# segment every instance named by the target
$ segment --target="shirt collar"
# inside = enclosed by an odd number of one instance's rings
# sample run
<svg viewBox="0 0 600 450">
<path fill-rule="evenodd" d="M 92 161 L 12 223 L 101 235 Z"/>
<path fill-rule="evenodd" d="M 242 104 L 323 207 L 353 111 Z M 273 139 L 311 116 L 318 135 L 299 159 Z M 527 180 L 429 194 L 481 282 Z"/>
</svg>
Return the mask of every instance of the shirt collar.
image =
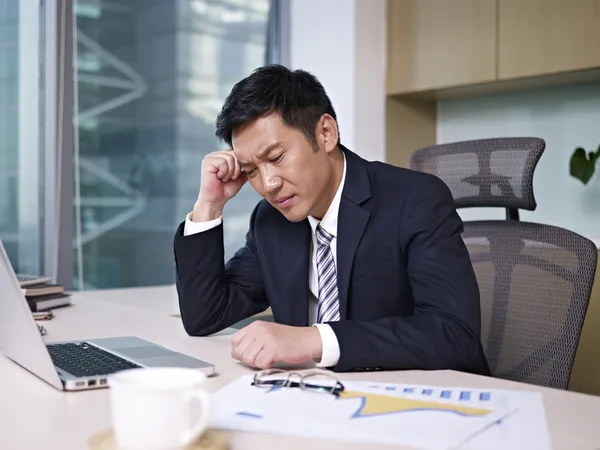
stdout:
<svg viewBox="0 0 600 450">
<path fill-rule="evenodd" d="M 316 233 L 316 229 L 319 224 L 326 232 L 335 237 L 337 236 L 338 213 L 343 189 L 345 181 L 346 171 L 346 158 L 344 152 L 342 151 L 344 162 L 342 178 L 335 195 L 329 207 L 322 220 L 317 219 L 312 216 L 308 217 L 313 233 Z"/>
</svg>

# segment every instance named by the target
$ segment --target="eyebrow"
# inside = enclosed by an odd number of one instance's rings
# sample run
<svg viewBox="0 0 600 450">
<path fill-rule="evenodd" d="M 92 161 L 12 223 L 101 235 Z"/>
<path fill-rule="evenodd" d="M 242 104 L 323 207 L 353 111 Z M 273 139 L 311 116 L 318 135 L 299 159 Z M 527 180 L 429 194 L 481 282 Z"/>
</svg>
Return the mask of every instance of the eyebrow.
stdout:
<svg viewBox="0 0 600 450">
<path fill-rule="evenodd" d="M 269 145 L 260 151 L 257 155 L 258 159 L 263 159 L 270 153 L 274 150 L 280 147 L 282 147 L 282 143 L 280 142 L 276 142 L 274 143 Z M 240 161 L 238 158 L 239 165 L 243 167 L 247 166 L 245 167 L 252 165 L 250 164 L 252 163 Z"/>
</svg>

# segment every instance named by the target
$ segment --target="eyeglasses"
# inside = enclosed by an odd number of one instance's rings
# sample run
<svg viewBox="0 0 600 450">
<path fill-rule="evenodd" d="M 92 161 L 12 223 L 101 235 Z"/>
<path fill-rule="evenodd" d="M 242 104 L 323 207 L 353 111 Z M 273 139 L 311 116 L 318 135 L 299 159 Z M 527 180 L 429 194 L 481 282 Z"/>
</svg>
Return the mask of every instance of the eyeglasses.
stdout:
<svg viewBox="0 0 600 450">
<path fill-rule="evenodd" d="M 326 393 L 338 396 L 345 389 L 342 383 L 331 372 L 320 370 L 310 370 L 306 372 L 290 372 L 280 369 L 267 369 L 256 373 L 253 380 L 252 385 L 262 388 L 276 388 L 295 387 L 307 391 L 318 393 Z"/>
</svg>

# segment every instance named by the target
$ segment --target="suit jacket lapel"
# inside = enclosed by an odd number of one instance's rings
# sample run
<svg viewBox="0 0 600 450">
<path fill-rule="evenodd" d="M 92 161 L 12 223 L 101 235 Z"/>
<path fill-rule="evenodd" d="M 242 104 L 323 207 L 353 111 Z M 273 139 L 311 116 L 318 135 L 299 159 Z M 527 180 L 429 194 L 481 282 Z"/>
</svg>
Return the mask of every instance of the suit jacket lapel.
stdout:
<svg viewBox="0 0 600 450">
<path fill-rule="evenodd" d="M 338 292 L 340 307 L 340 320 L 347 320 L 348 291 L 355 255 L 370 216 L 369 212 L 360 205 L 371 197 L 371 193 L 369 176 L 365 161 L 342 146 L 346 156 L 347 169 L 345 185 L 342 194 L 338 216 L 337 259 Z"/>
<path fill-rule="evenodd" d="M 295 223 L 289 223 L 287 229 L 282 233 L 279 245 L 281 266 L 279 271 L 282 275 L 284 290 L 286 297 L 285 301 L 289 306 L 290 325 L 299 326 L 308 326 L 309 286 L 309 268 L 310 260 L 311 230 L 308 220 Z"/>
<path fill-rule="evenodd" d="M 347 299 L 350 280 L 355 254 L 370 216 L 369 212 L 363 209 L 359 206 L 343 198 L 340 204 L 338 231 L 337 252 L 338 270 L 338 291 L 340 307 L 340 320 L 345 320 L 347 317 Z"/>
</svg>

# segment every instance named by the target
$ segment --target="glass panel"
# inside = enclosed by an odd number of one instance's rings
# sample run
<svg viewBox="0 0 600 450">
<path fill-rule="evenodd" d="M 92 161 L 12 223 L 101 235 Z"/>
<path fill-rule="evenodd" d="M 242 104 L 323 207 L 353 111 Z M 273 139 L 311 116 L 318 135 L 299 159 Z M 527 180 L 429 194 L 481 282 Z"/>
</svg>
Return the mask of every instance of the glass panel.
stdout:
<svg viewBox="0 0 600 450">
<path fill-rule="evenodd" d="M 40 99 L 39 79 L 42 75 L 40 57 L 41 40 L 40 25 L 41 9 L 38 1 L 30 0 L 0 0 L 0 236 L 15 270 L 20 273 L 40 274 L 42 250 L 40 205 L 43 201 L 40 179 L 40 109 L 44 106 Z"/>
<path fill-rule="evenodd" d="M 265 63 L 269 0 L 184 0 L 175 0 L 99 1 L 76 4 L 77 36 L 78 141 L 74 149 L 79 155 L 75 178 L 79 182 L 75 189 L 75 262 L 81 255 L 82 267 L 75 285 L 84 289 L 156 285 L 174 283 L 173 238 L 177 227 L 192 208 L 198 192 L 201 161 L 206 154 L 224 147 L 214 136 L 216 115 L 234 83 Z M 244 244 L 250 212 L 259 199 L 248 184 L 227 207 L 225 213 L 226 259 Z"/>
</svg>

